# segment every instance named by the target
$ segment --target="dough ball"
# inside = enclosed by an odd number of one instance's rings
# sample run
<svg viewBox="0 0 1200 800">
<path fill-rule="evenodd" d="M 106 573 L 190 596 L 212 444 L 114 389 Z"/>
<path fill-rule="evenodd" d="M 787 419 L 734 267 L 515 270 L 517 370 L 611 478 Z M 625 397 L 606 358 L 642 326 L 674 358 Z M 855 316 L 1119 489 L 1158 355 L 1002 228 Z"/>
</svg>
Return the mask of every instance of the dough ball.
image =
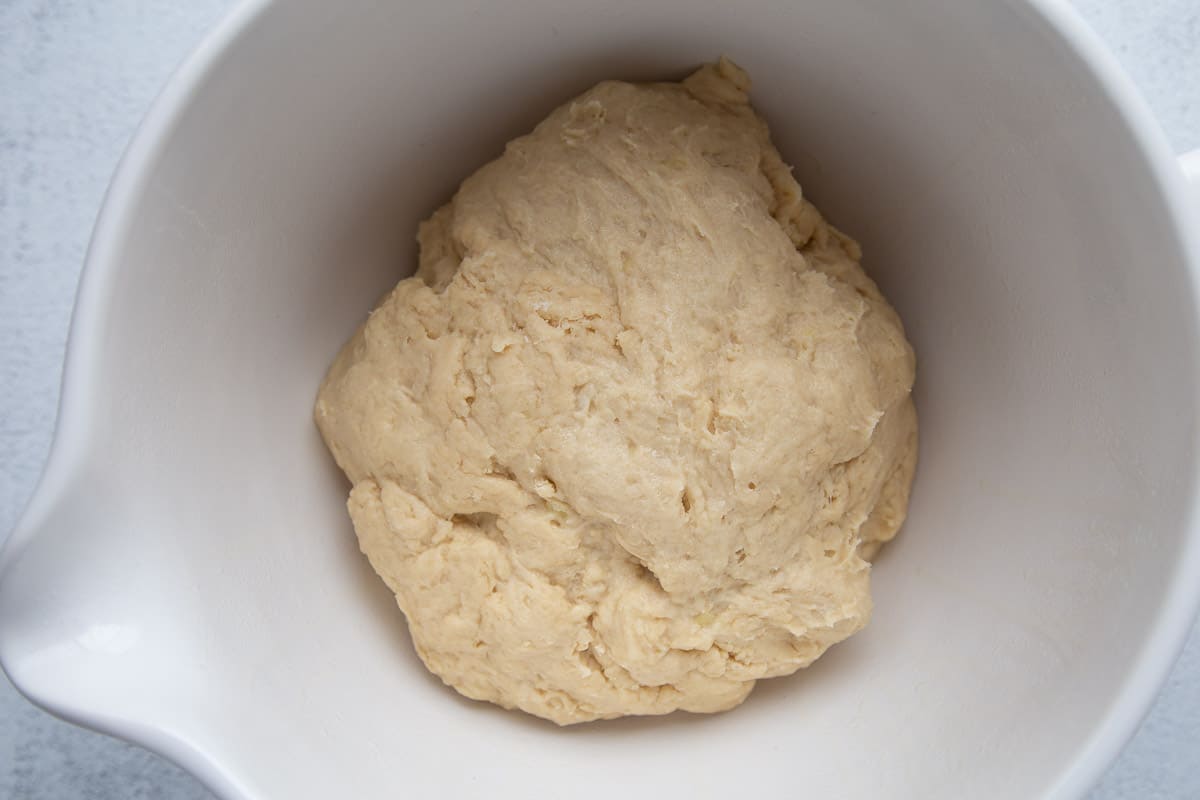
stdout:
<svg viewBox="0 0 1200 800">
<path fill-rule="evenodd" d="M 423 663 L 458 692 L 565 724 L 631 714 L 722 711 L 741 703 L 758 679 L 791 674 L 867 624 L 871 608 L 868 560 L 903 522 L 916 456 L 916 417 L 910 397 L 915 360 L 896 314 L 859 266 L 860 249 L 809 205 L 747 99 L 747 74 L 724 59 L 675 84 L 602 83 L 556 111 L 463 183 L 454 198 L 419 227 L 420 269 L 390 293 L 340 354 L 320 389 L 315 418 L 329 447 L 353 485 L 348 506 L 363 552 L 396 595 Z"/>
</svg>

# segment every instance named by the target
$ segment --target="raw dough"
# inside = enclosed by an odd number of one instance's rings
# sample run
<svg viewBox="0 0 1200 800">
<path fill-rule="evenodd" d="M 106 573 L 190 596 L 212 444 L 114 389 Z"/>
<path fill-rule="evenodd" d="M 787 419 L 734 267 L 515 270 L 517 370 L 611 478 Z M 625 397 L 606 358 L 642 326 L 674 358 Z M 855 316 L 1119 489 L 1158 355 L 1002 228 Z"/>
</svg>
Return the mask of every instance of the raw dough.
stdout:
<svg viewBox="0 0 1200 800">
<path fill-rule="evenodd" d="M 721 711 L 740 704 L 759 678 L 790 674 L 864 626 L 871 610 L 868 560 L 903 522 L 916 456 L 916 417 L 910 397 L 915 361 L 896 314 L 860 267 L 858 245 L 828 225 L 802 194 L 747 99 L 748 77 L 724 59 L 675 84 L 602 83 L 561 108 L 464 182 L 453 199 L 419 227 L 420 269 L 391 292 L 339 356 L 320 390 L 315 420 L 353 486 L 348 505 L 362 549 L 399 600 L 418 652 L 430 670 L 463 694 L 566 724 L 621 715 Z"/>
</svg>

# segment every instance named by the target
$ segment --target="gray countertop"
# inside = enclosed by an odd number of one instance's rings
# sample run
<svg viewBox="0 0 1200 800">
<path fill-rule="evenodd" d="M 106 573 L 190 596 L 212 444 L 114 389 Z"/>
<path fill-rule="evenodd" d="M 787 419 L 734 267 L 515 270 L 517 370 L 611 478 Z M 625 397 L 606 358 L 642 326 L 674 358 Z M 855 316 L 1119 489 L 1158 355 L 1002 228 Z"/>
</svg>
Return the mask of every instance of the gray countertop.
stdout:
<svg viewBox="0 0 1200 800">
<path fill-rule="evenodd" d="M 0 10 L 0 539 L 11 529 L 33 489 L 47 453 L 53 429 L 65 339 L 78 275 L 94 218 L 113 169 L 132 131 L 173 68 L 234 2 L 226 0 L 4 0 Z M 60 722 L 30 705 L 0 677 L 0 799 L 41 800 L 68 798 L 210 798 L 208 792 L 185 773 L 139 748 Z M 1200 146 L 1200 0 L 1073 0 L 1076 7 L 1110 45 L 1144 95 L 1178 152 Z M 1200 798 L 1200 633 L 1194 629 L 1186 648 L 1143 726 L 1091 796 L 1092 800 L 1178 798 Z"/>
</svg>

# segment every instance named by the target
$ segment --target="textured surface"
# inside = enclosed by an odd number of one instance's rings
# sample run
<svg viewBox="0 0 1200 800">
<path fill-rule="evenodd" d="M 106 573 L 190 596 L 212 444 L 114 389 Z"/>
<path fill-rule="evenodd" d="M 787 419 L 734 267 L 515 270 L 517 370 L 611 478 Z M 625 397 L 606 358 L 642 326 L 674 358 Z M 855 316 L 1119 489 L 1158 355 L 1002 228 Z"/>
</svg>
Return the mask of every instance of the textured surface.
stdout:
<svg viewBox="0 0 1200 800">
<path fill-rule="evenodd" d="M 332 365 L 314 412 L 329 448 L 354 485 L 348 505 L 363 552 L 396 595 L 423 663 L 460 693 L 567 724 L 628 714 L 723 711 L 741 703 L 759 678 L 791 674 L 867 624 L 871 607 L 868 558 L 903 522 L 915 463 L 914 358 L 896 314 L 858 264 L 860 248 L 828 225 L 802 193 L 749 102 L 747 74 L 725 58 L 680 82 L 638 86 L 610 80 L 569 101 L 464 182 L 453 199 L 420 227 L 420 267 L 383 301 Z"/>
<path fill-rule="evenodd" d="M 185 4 L 156 0 L 79 1 L 13 0 L 0 5 L 0 224 L 0 537 L 11 527 L 34 486 L 50 441 L 65 336 L 75 284 L 92 223 L 115 162 L 144 110 L 173 67 L 231 3 L 227 0 L 201 0 Z M 56 721 L 31 707 L 0 680 L 0 798 L 203 798 L 209 795 L 187 776 L 140 750 Z M 1167 0 L 1149 5 L 1126 0 L 1080 0 L 1075 4 L 1112 47 L 1146 97 L 1177 150 L 1200 146 L 1200 98 L 1194 76 L 1200 75 L 1200 7 L 1192 0 Z M 1093 794 L 1094 799 L 1200 797 L 1200 767 L 1192 756 L 1200 744 L 1200 637 L 1194 635 L 1142 729 Z"/>
</svg>

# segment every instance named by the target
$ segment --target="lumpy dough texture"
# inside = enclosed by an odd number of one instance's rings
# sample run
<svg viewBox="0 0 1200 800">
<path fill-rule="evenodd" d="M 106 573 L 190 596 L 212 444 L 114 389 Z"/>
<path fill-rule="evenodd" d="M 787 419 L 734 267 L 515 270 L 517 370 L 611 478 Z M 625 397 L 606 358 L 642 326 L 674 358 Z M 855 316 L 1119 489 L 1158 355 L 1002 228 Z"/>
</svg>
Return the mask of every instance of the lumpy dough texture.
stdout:
<svg viewBox="0 0 1200 800">
<path fill-rule="evenodd" d="M 747 99 L 748 77 L 724 59 L 675 84 L 602 83 L 559 109 L 464 182 L 453 199 L 419 227 L 420 269 L 390 293 L 340 354 L 320 390 L 315 420 L 353 486 L 348 505 L 362 550 L 396 595 L 423 663 L 458 692 L 565 724 L 623 715 L 721 711 L 740 704 L 759 679 L 792 673 L 864 626 L 871 610 L 868 560 L 902 525 L 915 463 L 914 357 L 896 314 L 859 266 L 860 249 L 808 204 Z"/>
</svg>

